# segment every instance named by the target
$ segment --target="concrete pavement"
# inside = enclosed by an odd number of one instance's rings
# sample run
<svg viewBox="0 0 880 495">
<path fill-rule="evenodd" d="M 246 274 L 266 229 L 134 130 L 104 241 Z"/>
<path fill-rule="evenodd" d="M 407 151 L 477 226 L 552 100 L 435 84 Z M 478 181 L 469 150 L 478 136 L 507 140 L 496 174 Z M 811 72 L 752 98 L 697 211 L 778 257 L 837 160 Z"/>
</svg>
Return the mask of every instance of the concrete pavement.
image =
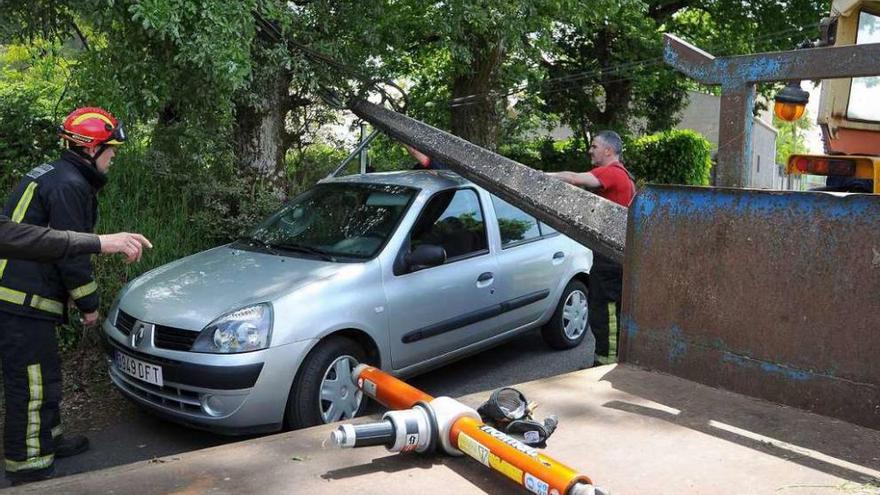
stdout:
<svg viewBox="0 0 880 495">
<path fill-rule="evenodd" d="M 618 495 L 647 493 L 768 494 L 880 493 L 880 432 L 798 410 L 699 385 L 685 380 L 624 365 L 609 365 L 530 382 L 520 387 L 529 399 L 540 403 L 537 416 L 557 414 L 561 423 L 545 452 L 593 478 L 595 482 Z M 390 454 L 380 447 L 341 451 L 330 446 L 327 438 L 333 426 L 322 426 L 212 448 L 148 462 L 142 462 L 15 488 L 12 493 L 119 493 L 144 495 L 158 493 L 308 493 L 411 494 L 519 493 L 524 490 L 467 458 L 409 456 Z M 488 394 L 479 392 L 461 400 L 476 407 Z"/>
</svg>

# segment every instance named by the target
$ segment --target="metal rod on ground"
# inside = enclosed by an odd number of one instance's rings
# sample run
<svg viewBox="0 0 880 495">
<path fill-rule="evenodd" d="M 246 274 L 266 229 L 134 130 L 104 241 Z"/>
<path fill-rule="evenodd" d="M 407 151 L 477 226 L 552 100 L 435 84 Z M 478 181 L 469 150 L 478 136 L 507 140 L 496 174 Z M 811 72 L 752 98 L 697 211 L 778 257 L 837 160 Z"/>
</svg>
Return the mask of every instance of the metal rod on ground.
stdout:
<svg viewBox="0 0 880 495">
<path fill-rule="evenodd" d="M 348 107 L 357 115 L 397 140 L 415 147 L 424 153 L 447 164 L 451 169 L 475 183 L 518 207 L 578 242 L 619 262 L 623 261 L 626 232 L 627 209 L 617 204 L 548 176 L 543 173 L 404 115 L 360 99 L 350 101 Z"/>
<path fill-rule="evenodd" d="M 376 368 L 361 364 L 352 373 L 352 379 L 364 393 L 387 407 L 399 409 L 385 414 L 380 422 L 367 424 L 344 424 L 332 432 L 331 440 L 336 446 L 347 448 L 383 445 L 392 452 L 404 452 L 432 453 L 438 447 L 450 455 L 465 454 L 489 468 L 504 475 L 532 493 L 567 495 L 602 495 L 604 491 L 594 486 L 590 478 L 482 422 L 479 415 L 471 408 L 449 397 L 435 398 Z"/>
</svg>

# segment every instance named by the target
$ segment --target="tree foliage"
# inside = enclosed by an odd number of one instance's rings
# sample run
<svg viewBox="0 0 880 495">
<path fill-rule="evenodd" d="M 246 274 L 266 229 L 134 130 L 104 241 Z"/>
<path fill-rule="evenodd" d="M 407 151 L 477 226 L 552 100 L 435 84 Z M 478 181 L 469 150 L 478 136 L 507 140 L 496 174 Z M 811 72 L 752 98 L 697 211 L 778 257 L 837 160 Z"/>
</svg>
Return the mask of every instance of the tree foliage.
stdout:
<svg viewBox="0 0 880 495">
<path fill-rule="evenodd" d="M 773 118 L 773 126 L 779 130 L 776 141 L 776 155 L 775 159 L 777 164 L 786 164 L 790 155 L 797 153 L 810 153 L 806 141 L 806 133 L 815 129 L 814 119 L 807 110 L 802 117 L 796 121 L 792 122 L 784 121 L 775 116 Z"/>
<path fill-rule="evenodd" d="M 388 2 L 391 12 L 404 3 L 402 10 L 409 17 L 399 22 L 403 29 L 392 28 L 391 35 L 401 50 L 390 64 L 412 81 L 410 90 L 412 115 L 425 119 L 473 142 L 493 149 L 503 140 L 500 131 L 509 128 L 507 121 L 523 115 L 508 112 L 509 96 L 520 96 L 520 87 L 543 71 L 540 62 L 542 54 L 549 49 L 549 41 L 559 19 L 591 17 L 603 9 L 607 1 L 591 2 L 588 9 L 583 2 L 572 0 L 530 0 L 522 1 L 500 0 L 456 0 L 429 4 L 412 0 L 400 2 Z"/>
</svg>

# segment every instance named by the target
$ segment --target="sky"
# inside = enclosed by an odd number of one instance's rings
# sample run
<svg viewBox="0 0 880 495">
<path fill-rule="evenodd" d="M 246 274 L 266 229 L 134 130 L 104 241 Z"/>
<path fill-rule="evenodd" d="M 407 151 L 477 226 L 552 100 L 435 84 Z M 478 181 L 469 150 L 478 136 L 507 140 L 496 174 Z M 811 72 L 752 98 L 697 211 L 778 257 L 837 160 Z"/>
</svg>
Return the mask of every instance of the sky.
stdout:
<svg viewBox="0 0 880 495">
<path fill-rule="evenodd" d="M 821 86 L 813 86 L 812 81 L 804 81 L 801 87 L 810 93 L 807 109 L 810 118 L 815 126 L 812 130 L 808 131 L 804 138 L 811 154 L 824 154 L 824 148 L 822 142 L 822 134 L 815 120 L 819 112 L 819 103 L 821 90 Z"/>
</svg>

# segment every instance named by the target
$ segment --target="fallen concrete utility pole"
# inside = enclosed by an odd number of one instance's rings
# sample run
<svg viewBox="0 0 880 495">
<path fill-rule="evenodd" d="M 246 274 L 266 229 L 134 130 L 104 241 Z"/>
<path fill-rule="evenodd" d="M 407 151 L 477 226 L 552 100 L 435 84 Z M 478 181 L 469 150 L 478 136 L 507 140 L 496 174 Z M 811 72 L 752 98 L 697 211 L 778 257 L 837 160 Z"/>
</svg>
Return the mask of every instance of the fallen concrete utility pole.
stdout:
<svg viewBox="0 0 880 495">
<path fill-rule="evenodd" d="M 397 140 L 415 147 L 428 155 L 445 163 L 454 171 L 505 200 L 510 202 L 569 237 L 593 250 L 622 263 L 626 233 L 627 209 L 603 198 L 550 177 L 543 173 L 404 115 L 363 100 L 353 100 L 348 106 L 354 113 Z"/>
</svg>

